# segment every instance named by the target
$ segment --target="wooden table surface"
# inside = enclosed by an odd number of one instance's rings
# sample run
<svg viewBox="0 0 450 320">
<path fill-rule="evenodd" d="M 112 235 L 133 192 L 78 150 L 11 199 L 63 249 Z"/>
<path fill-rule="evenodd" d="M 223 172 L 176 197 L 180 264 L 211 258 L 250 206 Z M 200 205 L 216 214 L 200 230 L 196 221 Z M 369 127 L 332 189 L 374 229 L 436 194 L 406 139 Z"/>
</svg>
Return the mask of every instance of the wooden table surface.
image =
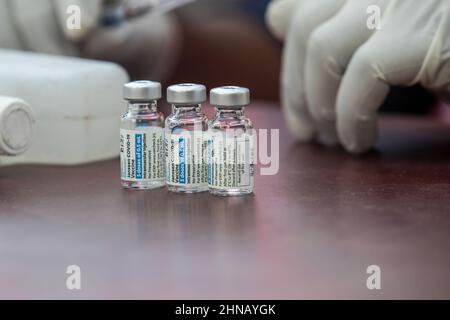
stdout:
<svg viewBox="0 0 450 320">
<path fill-rule="evenodd" d="M 117 160 L 73 167 L 20 166 L 0 168 L 0 298 L 97 298 L 204 299 L 344 298 L 450 298 L 450 127 L 426 119 L 385 116 L 381 119 L 381 134 L 377 151 L 363 157 L 350 156 L 339 149 L 297 144 L 285 129 L 279 109 L 269 104 L 257 103 L 248 110 L 258 128 L 280 128 L 280 172 L 274 176 L 257 176 L 254 196 L 239 198 L 220 198 L 204 194 L 188 196 L 169 193 L 163 189 L 151 191 L 126 191 L 119 188 L 119 168 Z M 82 291 L 66 290 L 66 267 L 75 264 L 82 268 Z M 382 290 L 368 290 L 366 268 L 370 265 L 380 265 Z"/>
</svg>

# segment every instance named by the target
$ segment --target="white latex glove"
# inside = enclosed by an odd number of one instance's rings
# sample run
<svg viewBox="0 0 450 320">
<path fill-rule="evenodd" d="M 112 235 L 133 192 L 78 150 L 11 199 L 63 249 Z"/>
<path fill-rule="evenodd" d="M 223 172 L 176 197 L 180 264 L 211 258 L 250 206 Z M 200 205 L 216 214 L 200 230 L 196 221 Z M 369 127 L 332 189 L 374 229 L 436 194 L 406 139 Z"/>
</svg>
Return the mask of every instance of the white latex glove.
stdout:
<svg viewBox="0 0 450 320">
<path fill-rule="evenodd" d="M 304 141 L 309 141 L 317 137 L 326 143 L 340 142 L 349 152 L 361 154 L 375 145 L 377 133 L 377 110 L 387 96 L 390 86 L 409 86 L 417 84 L 448 97 L 450 93 L 450 0 L 430 0 L 424 1 L 402 0 L 276 0 L 271 3 L 267 15 L 267 23 L 277 37 L 285 39 L 282 76 L 282 102 L 288 126 L 297 138 Z M 369 30 L 367 23 L 369 16 L 366 9 L 371 5 L 378 5 L 382 11 L 381 30 Z"/>
<path fill-rule="evenodd" d="M 92 29 L 96 27 L 101 10 L 102 0 L 36 0 L 32 1 L 26 0 L 0 0 L 0 47 L 14 49 L 19 49 L 44 53 L 63 55 L 79 55 L 75 42 L 82 40 Z M 67 21 L 71 13 L 66 11 L 69 5 L 76 5 L 80 9 L 81 15 L 81 28 L 73 30 L 67 28 Z"/>
<path fill-rule="evenodd" d="M 0 47 L 56 54 L 76 54 L 75 44 L 86 39 L 96 28 L 102 28 L 101 24 L 102 16 L 109 7 L 124 8 L 124 20 L 130 19 L 137 15 L 146 13 L 145 7 L 155 16 L 151 19 L 157 19 L 166 12 L 193 1 L 193 0 L 74 0 L 0 0 Z M 68 28 L 68 21 L 72 21 L 74 13 L 73 8 L 78 8 L 80 15 L 80 28 Z M 119 26 L 113 26 L 119 30 Z"/>
<path fill-rule="evenodd" d="M 59 55 L 79 56 L 87 58 L 112 61 L 131 69 L 132 75 L 138 78 L 150 78 L 162 80 L 169 77 L 176 65 L 181 42 L 179 27 L 175 18 L 165 13 L 194 0 L 38 0 L 0 0 L 0 48 L 17 49 Z M 80 15 L 80 29 L 75 29 L 68 28 L 68 22 L 75 12 L 70 10 L 72 5 L 79 9 Z M 115 7 L 118 13 L 117 24 L 107 25 L 102 24 L 104 16 L 109 11 L 116 12 Z"/>
</svg>

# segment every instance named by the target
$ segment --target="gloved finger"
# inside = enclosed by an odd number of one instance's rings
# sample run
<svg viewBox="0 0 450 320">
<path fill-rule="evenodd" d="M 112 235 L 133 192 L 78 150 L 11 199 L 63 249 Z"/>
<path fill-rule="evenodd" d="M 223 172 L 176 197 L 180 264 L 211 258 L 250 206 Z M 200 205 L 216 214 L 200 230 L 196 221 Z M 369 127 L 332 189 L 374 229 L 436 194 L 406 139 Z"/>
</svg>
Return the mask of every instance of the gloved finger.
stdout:
<svg viewBox="0 0 450 320">
<path fill-rule="evenodd" d="M 384 100 L 389 91 L 389 85 L 385 82 L 379 67 L 379 62 L 380 55 L 385 55 L 385 52 L 372 52 L 373 46 L 365 45 L 360 48 L 352 59 L 339 89 L 336 104 L 337 126 L 339 139 L 344 148 L 351 153 L 358 154 L 366 152 L 375 144 L 377 136 L 377 110 Z"/>
<path fill-rule="evenodd" d="M 418 21 L 409 18 L 408 14 L 399 10 L 405 2 L 400 3 L 393 12 L 390 5 L 396 2 L 391 2 L 385 10 L 390 13 L 383 21 L 382 29 L 374 34 L 354 55 L 343 78 L 338 92 L 336 109 L 337 115 L 337 128 L 340 141 L 349 152 L 358 154 L 369 150 L 375 144 L 377 135 L 377 112 L 389 91 L 389 85 L 402 86 L 411 86 L 418 83 L 426 84 L 427 70 L 440 68 L 430 68 L 428 64 L 433 65 L 435 59 L 429 59 L 435 37 L 431 36 L 437 31 L 432 29 L 427 32 L 416 32 Z"/>
<path fill-rule="evenodd" d="M 309 113 L 306 103 L 304 87 L 304 67 L 306 47 L 310 34 L 320 25 L 332 17 L 341 7 L 346 0 L 337 0 L 323 1 L 307 0 L 299 2 L 296 8 L 288 33 L 283 55 L 283 62 L 281 79 L 282 101 L 284 112 L 288 127 L 297 139 L 304 141 L 311 140 L 315 135 L 315 125 Z"/>
<path fill-rule="evenodd" d="M 266 23 L 269 29 L 274 36 L 280 40 L 284 40 L 293 15 L 295 6 L 298 0 L 274 0 L 269 3 L 266 13 Z"/>
<path fill-rule="evenodd" d="M 383 0 L 376 1 L 372 0 L 352 0 L 347 2 L 336 15 L 313 32 L 308 43 L 305 66 L 305 88 L 308 108 L 312 117 L 315 121 L 318 131 L 319 140 L 326 144 L 333 144 L 338 143 L 336 124 L 336 114 L 335 110 L 337 94 L 342 77 L 351 57 L 358 48 L 369 39 L 373 31 L 366 26 L 367 15 L 366 10 L 369 5 L 377 5 L 383 9 L 387 1 Z"/>
</svg>

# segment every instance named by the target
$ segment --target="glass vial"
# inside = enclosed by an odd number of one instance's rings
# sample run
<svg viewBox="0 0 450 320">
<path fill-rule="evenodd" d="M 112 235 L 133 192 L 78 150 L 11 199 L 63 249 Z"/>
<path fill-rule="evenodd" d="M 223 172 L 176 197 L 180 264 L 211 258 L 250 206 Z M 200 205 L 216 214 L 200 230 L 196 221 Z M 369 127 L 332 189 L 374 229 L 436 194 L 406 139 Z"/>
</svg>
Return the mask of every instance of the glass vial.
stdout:
<svg viewBox="0 0 450 320">
<path fill-rule="evenodd" d="M 254 186 L 254 135 L 252 122 L 244 115 L 245 107 L 250 104 L 250 91 L 246 88 L 231 86 L 212 89 L 210 93 L 210 102 L 215 108 L 215 117 L 209 122 L 208 127 L 207 155 L 208 159 L 208 183 L 211 194 L 222 196 L 238 196 L 252 194 Z"/>
<path fill-rule="evenodd" d="M 194 193 L 208 191 L 207 178 L 206 147 L 206 142 L 207 118 L 202 112 L 201 104 L 207 100 L 205 86 L 196 84 L 180 84 L 168 87 L 167 92 L 167 100 L 172 106 L 172 114 L 166 119 L 165 130 L 166 179 L 166 183 L 169 191 L 180 193 Z"/>
<path fill-rule="evenodd" d="M 120 142 L 121 184 L 123 188 L 131 189 L 151 189 L 165 186 L 164 158 L 164 117 L 162 113 L 158 111 L 157 104 L 157 100 L 161 98 L 161 84 L 156 82 L 148 81 L 136 81 L 124 85 L 124 99 L 128 101 L 128 111 L 121 117 Z"/>
</svg>

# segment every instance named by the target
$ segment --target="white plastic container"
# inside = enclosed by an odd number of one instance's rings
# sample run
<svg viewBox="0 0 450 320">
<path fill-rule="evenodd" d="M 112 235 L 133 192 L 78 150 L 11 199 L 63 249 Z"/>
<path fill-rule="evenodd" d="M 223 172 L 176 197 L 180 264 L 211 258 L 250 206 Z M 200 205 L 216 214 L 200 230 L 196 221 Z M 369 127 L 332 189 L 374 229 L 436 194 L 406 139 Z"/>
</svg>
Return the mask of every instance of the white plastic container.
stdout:
<svg viewBox="0 0 450 320">
<path fill-rule="evenodd" d="M 17 163 L 52 164 L 70 165 L 102 160 L 117 157 L 119 153 L 118 135 L 120 123 L 120 116 L 124 111 L 125 107 L 121 96 L 123 84 L 129 81 L 127 74 L 119 65 L 111 63 L 9 50 L 0 50 L 0 95 L 18 97 L 28 102 L 33 109 L 36 116 L 36 123 L 31 147 L 24 153 L 16 157 L 0 157 L 1 165 Z"/>
</svg>

